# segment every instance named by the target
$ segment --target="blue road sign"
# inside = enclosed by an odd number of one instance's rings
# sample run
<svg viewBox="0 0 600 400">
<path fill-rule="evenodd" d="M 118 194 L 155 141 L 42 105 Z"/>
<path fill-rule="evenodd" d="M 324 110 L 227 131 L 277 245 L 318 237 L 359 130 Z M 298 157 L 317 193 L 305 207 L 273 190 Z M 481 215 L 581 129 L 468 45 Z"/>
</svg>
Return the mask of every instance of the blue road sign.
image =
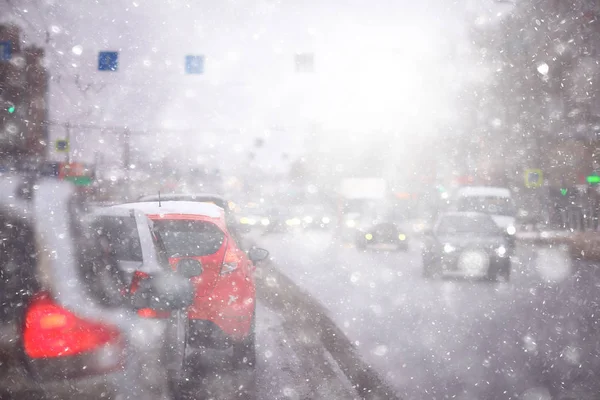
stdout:
<svg viewBox="0 0 600 400">
<path fill-rule="evenodd" d="M 118 68 L 118 52 L 112 51 L 105 51 L 103 52 L 99 52 L 98 61 L 98 70 L 103 71 L 116 71 Z"/>
<path fill-rule="evenodd" d="M 187 55 L 185 59 L 185 70 L 186 74 L 203 74 L 204 70 L 204 55 Z"/>
<path fill-rule="evenodd" d="M 299 53 L 295 55 L 295 62 L 296 72 L 303 73 L 309 73 L 314 72 L 314 66 L 315 62 L 314 58 L 315 58 L 313 53 Z"/>
<path fill-rule="evenodd" d="M 0 42 L 0 61 L 9 61 L 11 58 L 12 49 L 12 45 L 10 41 L 4 41 Z"/>
</svg>

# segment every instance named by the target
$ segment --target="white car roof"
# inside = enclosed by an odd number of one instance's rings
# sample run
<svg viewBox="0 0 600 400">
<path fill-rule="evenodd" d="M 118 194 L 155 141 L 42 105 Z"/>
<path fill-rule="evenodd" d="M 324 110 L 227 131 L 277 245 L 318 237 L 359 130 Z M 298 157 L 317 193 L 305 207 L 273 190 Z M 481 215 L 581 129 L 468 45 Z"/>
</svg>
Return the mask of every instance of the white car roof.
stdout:
<svg viewBox="0 0 600 400">
<path fill-rule="evenodd" d="M 479 218 L 477 217 L 489 218 L 491 219 L 492 217 L 485 213 L 477 212 L 444 212 L 439 215 L 439 219 L 443 218 L 444 217 L 450 217 L 457 216 L 471 218 Z"/>
<path fill-rule="evenodd" d="M 158 202 L 147 202 L 129 203 L 112 206 L 112 208 L 122 208 L 138 210 L 148 215 L 184 214 L 191 215 L 199 215 L 214 218 L 220 218 L 225 210 L 212 203 L 207 203 L 188 201 L 161 201 L 160 206 Z"/>
<path fill-rule="evenodd" d="M 472 186 L 474 187 L 463 187 L 458 190 L 458 196 L 465 197 L 502 197 L 509 198 L 511 197 L 511 193 L 509 189 L 500 187 Z"/>
</svg>

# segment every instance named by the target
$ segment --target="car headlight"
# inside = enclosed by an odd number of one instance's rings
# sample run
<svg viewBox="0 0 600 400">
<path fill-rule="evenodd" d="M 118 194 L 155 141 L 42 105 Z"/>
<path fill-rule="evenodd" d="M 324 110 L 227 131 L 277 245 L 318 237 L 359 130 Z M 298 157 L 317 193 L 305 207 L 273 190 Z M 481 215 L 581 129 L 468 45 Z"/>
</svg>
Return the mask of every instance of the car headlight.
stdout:
<svg viewBox="0 0 600 400">
<path fill-rule="evenodd" d="M 323 217 L 322 220 L 321 220 L 323 224 L 327 224 L 331 222 L 329 221 L 331 221 L 329 217 Z"/>
<path fill-rule="evenodd" d="M 398 236 L 398 239 L 401 241 L 405 241 L 406 239 L 406 235 L 402 233 L 401 232 Z"/>
<path fill-rule="evenodd" d="M 516 227 L 512 225 L 511 225 L 507 227 L 506 232 L 510 235 L 514 235 L 516 232 Z"/>
<path fill-rule="evenodd" d="M 365 234 L 366 241 L 367 240 L 369 241 L 373 239 L 373 235 L 370 233 L 369 233 Z"/>
<path fill-rule="evenodd" d="M 352 220 L 347 220 L 346 222 L 346 226 L 350 228 L 352 228 L 356 226 L 356 221 Z"/>
<path fill-rule="evenodd" d="M 445 253 L 451 253 L 455 251 L 456 249 L 456 247 L 448 243 L 446 243 L 443 249 Z"/>
<path fill-rule="evenodd" d="M 267 218 L 262 218 L 261 220 L 261 224 L 264 226 L 268 226 L 270 224 L 270 220 Z"/>
<path fill-rule="evenodd" d="M 303 219 L 304 222 L 308 224 L 312 223 L 313 221 L 313 220 L 312 216 L 305 216 Z"/>
<path fill-rule="evenodd" d="M 502 257 L 506 256 L 507 252 L 507 250 L 505 246 L 502 245 L 495 249 L 496 254 L 500 257 Z"/>
<path fill-rule="evenodd" d="M 297 218 L 294 218 L 286 220 L 286 224 L 289 226 L 296 226 L 300 224 L 301 222 L 301 220 Z"/>
</svg>

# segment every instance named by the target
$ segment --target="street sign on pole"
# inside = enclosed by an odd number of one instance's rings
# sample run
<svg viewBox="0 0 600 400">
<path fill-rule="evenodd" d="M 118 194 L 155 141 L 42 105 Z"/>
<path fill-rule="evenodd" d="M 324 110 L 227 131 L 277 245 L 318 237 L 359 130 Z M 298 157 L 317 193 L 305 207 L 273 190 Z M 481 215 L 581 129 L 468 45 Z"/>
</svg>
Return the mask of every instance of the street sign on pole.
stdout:
<svg viewBox="0 0 600 400">
<path fill-rule="evenodd" d="M 59 152 L 67 152 L 69 149 L 69 141 L 65 139 L 58 139 L 60 140 L 56 140 L 55 145 L 56 151 Z"/>
<path fill-rule="evenodd" d="M 310 73 L 314 72 L 314 53 L 297 53 L 294 60 L 295 62 L 296 72 L 301 73 Z"/>
<path fill-rule="evenodd" d="M 0 61 L 10 61 L 12 54 L 12 45 L 10 41 L 1 41 L 0 44 Z"/>
<path fill-rule="evenodd" d="M 185 58 L 185 70 L 186 74 L 204 74 L 204 55 L 187 55 Z"/>
<path fill-rule="evenodd" d="M 116 71 L 118 68 L 118 52 L 114 51 L 105 51 L 99 52 L 98 61 L 98 71 Z"/>
<path fill-rule="evenodd" d="M 543 184 L 543 173 L 541 169 L 526 169 L 525 172 L 525 186 L 528 188 L 538 188 L 542 186 Z"/>
</svg>

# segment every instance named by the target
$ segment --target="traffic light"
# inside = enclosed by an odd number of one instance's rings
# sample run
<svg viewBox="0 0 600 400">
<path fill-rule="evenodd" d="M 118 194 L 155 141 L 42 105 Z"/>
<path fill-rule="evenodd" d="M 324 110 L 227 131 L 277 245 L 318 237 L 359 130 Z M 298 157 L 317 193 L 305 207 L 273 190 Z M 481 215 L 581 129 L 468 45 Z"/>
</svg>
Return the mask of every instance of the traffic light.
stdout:
<svg viewBox="0 0 600 400">
<path fill-rule="evenodd" d="M 17 27 L 0 25 L 0 41 L 8 44 L 10 50 L 9 57 L 0 59 L 0 158 L 9 164 L 17 162 L 34 153 L 31 148 L 34 141 L 31 137 L 29 125 L 37 125 L 29 114 L 30 93 L 29 88 L 27 51 L 20 47 L 19 31 Z"/>
</svg>

